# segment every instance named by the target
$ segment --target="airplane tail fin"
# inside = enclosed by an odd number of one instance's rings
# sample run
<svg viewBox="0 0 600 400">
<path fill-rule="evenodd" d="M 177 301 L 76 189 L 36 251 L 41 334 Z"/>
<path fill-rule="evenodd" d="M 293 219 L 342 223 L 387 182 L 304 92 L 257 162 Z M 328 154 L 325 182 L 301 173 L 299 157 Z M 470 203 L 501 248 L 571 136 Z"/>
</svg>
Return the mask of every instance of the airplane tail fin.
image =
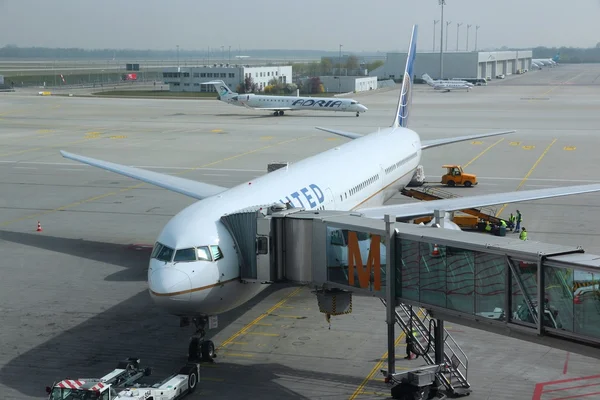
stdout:
<svg viewBox="0 0 600 400">
<path fill-rule="evenodd" d="M 413 25 L 411 39 L 408 52 L 406 65 L 403 77 L 403 81 L 396 111 L 395 120 L 391 127 L 408 127 L 409 109 L 412 98 L 412 88 L 413 80 L 412 82 L 413 68 L 416 54 L 416 50 L 418 27 L 417 25 Z"/>
<path fill-rule="evenodd" d="M 203 82 L 202 84 L 208 85 L 212 84 L 220 97 L 223 97 L 229 95 L 233 95 L 238 94 L 234 92 L 221 80 L 217 80 L 215 81 Z"/>
<path fill-rule="evenodd" d="M 433 82 L 433 79 L 426 73 L 425 72 L 422 76 L 422 78 L 428 85 L 432 86 Z"/>
<path fill-rule="evenodd" d="M 560 52 L 557 52 L 555 56 L 551 59 L 555 62 L 558 62 L 560 59 Z"/>
</svg>

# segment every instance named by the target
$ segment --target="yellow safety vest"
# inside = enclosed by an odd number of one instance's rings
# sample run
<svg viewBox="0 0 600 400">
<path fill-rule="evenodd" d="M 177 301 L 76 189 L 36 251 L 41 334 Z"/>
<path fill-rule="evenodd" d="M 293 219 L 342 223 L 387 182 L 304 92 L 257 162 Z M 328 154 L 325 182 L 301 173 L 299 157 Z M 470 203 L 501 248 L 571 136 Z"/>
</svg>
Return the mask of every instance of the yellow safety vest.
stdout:
<svg viewBox="0 0 600 400">
<path fill-rule="evenodd" d="M 492 229 L 491 224 L 490 226 L 489 221 L 486 225 L 485 230 L 487 231 L 491 231 Z"/>
<path fill-rule="evenodd" d="M 503 220 L 501 220 L 501 226 L 503 227 L 507 227 L 507 225 L 505 221 Z"/>
<path fill-rule="evenodd" d="M 516 221 L 516 217 L 513 215 L 512 214 L 509 218 L 510 223 L 511 222 L 515 222 Z"/>
<path fill-rule="evenodd" d="M 520 239 L 525 241 L 526 239 L 527 241 L 527 232 L 525 231 L 521 231 L 520 235 Z"/>
</svg>

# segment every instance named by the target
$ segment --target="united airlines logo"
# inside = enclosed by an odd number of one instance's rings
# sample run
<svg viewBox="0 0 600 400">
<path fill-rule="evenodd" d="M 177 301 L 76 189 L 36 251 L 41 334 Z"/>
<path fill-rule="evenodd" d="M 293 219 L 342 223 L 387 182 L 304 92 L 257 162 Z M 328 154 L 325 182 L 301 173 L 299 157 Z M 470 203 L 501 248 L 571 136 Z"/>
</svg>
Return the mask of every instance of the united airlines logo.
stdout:
<svg viewBox="0 0 600 400">
<path fill-rule="evenodd" d="M 323 203 L 325 199 L 322 191 L 319 186 L 315 184 L 311 184 L 307 187 L 303 187 L 296 191 L 285 197 L 285 200 L 281 199 L 278 201 L 285 204 L 290 203 L 296 207 L 301 207 L 306 209 L 310 209 L 315 208 Z"/>
<path fill-rule="evenodd" d="M 401 99 L 401 103 L 398 116 L 399 120 L 399 125 L 402 127 L 407 127 L 409 109 L 408 104 L 410 101 L 410 96 L 412 88 L 412 82 L 411 78 L 409 74 L 405 74 L 403 79 Z"/>
</svg>

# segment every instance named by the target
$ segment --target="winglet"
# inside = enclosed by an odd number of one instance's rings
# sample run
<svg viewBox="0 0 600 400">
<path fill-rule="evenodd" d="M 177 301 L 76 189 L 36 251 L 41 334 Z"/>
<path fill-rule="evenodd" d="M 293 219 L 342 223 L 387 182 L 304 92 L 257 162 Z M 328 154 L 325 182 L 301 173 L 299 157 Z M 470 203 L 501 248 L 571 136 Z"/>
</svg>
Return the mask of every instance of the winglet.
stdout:
<svg viewBox="0 0 600 400">
<path fill-rule="evenodd" d="M 418 32 L 418 26 L 413 24 L 413 27 L 406 65 L 403 77 L 403 81 L 398 102 L 395 119 L 391 127 L 408 127 L 409 107 L 411 102 L 413 69 L 414 63 L 416 56 L 416 48 Z"/>
</svg>

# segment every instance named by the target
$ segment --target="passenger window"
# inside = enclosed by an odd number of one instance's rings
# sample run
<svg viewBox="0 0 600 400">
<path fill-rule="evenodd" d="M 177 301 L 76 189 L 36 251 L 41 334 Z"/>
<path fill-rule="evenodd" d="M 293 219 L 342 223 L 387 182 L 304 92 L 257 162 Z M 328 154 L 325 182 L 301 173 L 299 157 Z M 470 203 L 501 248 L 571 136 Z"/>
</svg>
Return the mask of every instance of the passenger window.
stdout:
<svg viewBox="0 0 600 400">
<path fill-rule="evenodd" d="M 156 257 L 157 260 L 162 261 L 169 262 L 172 260 L 173 256 L 174 250 L 166 246 L 162 246 Z"/>
<path fill-rule="evenodd" d="M 223 255 L 219 247 L 220 246 L 211 245 L 210 248 L 213 260 L 216 261 L 224 257 L 223 256 Z"/>
<path fill-rule="evenodd" d="M 201 246 L 197 248 L 197 256 L 198 260 L 205 261 L 212 261 L 212 258 L 210 254 L 209 250 L 207 246 Z"/>
<path fill-rule="evenodd" d="M 175 256 L 173 261 L 176 262 L 183 262 L 196 261 L 196 252 L 194 248 L 189 248 L 185 249 L 180 249 L 176 251 Z"/>
</svg>

